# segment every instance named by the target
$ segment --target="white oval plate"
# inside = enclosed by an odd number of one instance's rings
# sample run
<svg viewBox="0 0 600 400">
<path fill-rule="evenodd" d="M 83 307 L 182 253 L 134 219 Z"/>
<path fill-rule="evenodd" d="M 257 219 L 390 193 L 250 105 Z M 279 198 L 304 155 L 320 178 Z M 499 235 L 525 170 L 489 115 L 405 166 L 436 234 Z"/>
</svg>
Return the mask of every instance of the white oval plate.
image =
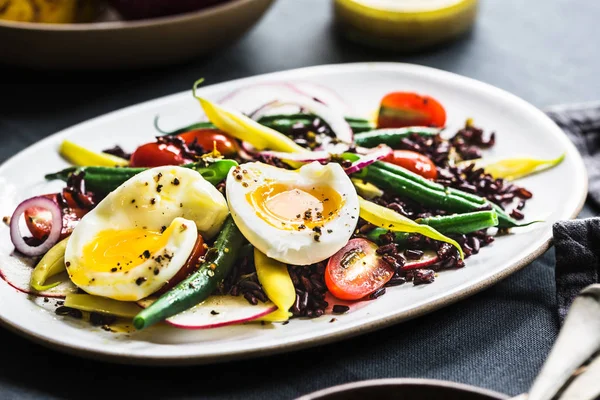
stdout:
<svg viewBox="0 0 600 400">
<path fill-rule="evenodd" d="M 129 334 L 109 333 L 72 319 L 59 317 L 1 281 L 0 286 L 0 317 L 5 326 L 40 343 L 75 354 L 127 363 L 164 364 L 199 364 L 282 352 L 334 341 L 371 331 L 427 313 L 473 294 L 495 283 L 528 264 L 549 247 L 552 223 L 558 220 L 573 218 L 582 207 L 587 191 L 586 173 L 582 160 L 575 148 L 559 128 L 539 110 L 515 96 L 483 83 L 450 73 L 420 66 L 390 63 L 362 63 L 356 64 L 321 66 L 259 76 L 201 88 L 201 95 L 211 99 L 218 99 L 236 88 L 261 82 L 277 80 L 314 82 L 330 87 L 349 101 L 357 115 L 371 116 L 383 94 L 393 90 L 410 90 L 432 95 L 446 107 L 451 131 L 463 125 L 466 118 L 473 117 L 477 125 L 497 132 L 497 144 L 488 155 L 494 157 L 525 155 L 550 158 L 566 152 L 566 159 L 559 167 L 520 181 L 535 194 L 524 211 L 529 219 L 542 219 L 547 222 L 517 230 L 509 236 L 498 238 L 494 244 L 467 260 L 466 268 L 442 272 L 432 285 L 413 286 L 409 284 L 389 289 L 386 295 L 330 322 L 332 315 L 310 320 L 293 320 L 288 324 L 251 324 L 200 331 L 186 331 L 165 327 L 157 327 Z M 38 143 L 15 156 L 0 167 L 0 184 L 3 190 L 0 200 L 0 215 L 10 215 L 18 202 L 32 195 L 51 191 L 58 183 L 44 183 L 43 174 L 68 166 L 57 153 L 58 143 L 67 138 L 94 149 L 99 150 L 118 143 L 131 150 L 140 144 L 152 140 L 154 135 L 153 118 L 160 113 L 162 128 L 174 129 L 196 121 L 201 117 L 200 107 L 188 91 L 123 109 L 67 129 Z M 2 227 L 0 231 L 0 263 L 19 263 L 13 257 L 8 228 Z"/>
</svg>

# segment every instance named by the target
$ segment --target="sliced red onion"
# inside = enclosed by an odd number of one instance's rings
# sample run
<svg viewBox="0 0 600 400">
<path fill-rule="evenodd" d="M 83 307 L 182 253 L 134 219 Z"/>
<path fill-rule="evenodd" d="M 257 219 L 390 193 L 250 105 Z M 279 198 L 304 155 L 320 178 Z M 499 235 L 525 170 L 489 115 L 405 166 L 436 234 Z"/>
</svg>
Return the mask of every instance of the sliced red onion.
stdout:
<svg viewBox="0 0 600 400">
<path fill-rule="evenodd" d="M 299 97 L 295 99 L 275 101 L 264 105 L 261 109 L 254 114 L 253 118 L 256 120 L 265 115 L 270 111 L 276 108 L 292 105 L 297 106 L 308 111 L 324 121 L 339 140 L 346 143 L 352 143 L 353 139 L 353 132 L 350 126 L 345 119 L 344 115 L 332 109 L 325 105 L 314 100 L 302 97 Z"/>
<path fill-rule="evenodd" d="M 283 108 L 291 104 L 284 104 L 279 100 L 275 100 L 267 103 L 263 105 L 251 113 L 249 117 L 256 121 L 260 120 L 263 117 L 271 114 L 275 114 L 274 110 Z M 283 111 L 277 112 L 280 114 L 293 114 L 294 112 L 298 112 L 302 111 L 301 106 L 296 106 L 296 111 L 290 112 Z M 293 103 L 291 106 L 294 107 Z"/>
<path fill-rule="evenodd" d="M 339 142 L 335 143 L 331 142 L 329 142 L 319 148 L 318 149 L 318 150 L 322 150 L 327 152 L 331 154 L 339 154 L 337 155 L 347 152 L 351 147 L 351 145 L 346 143 Z M 368 149 L 371 150 L 373 149 Z"/>
<path fill-rule="evenodd" d="M 276 105 L 278 102 L 274 100 L 264 104 L 252 112 L 247 115 L 252 119 L 256 121 L 258 120 L 268 112 L 268 110 L 272 109 L 274 105 Z"/>
<path fill-rule="evenodd" d="M 355 173 L 360 170 L 368 166 L 376 161 L 380 160 L 388 156 L 393 153 L 393 149 L 386 145 L 380 145 L 373 150 L 356 161 L 349 167 L 344 170 L 349 175 Z"/>
<path fill-rule="evenodd" d="M 267 151 L 263 151 L 257 154 L 263 156 L 272 157 L 284 160 L 294 161 L 301 162 L 311 162 L 315 161 L 324 162 L 328 161 L 331 157 L 330 153 L 326 151 L 317 151 L 302 153 L 291 153 L 285 152 Z"/>
<path fill-rule="evenodd" d="M 249 153 L 242 148 L 239 148 L 237 153 L 241 159 L 248 161 L 254 161 L 256 160 L 256 156 L 250 153 Z"/>
<path fill-rule="evenodd" d="M 24 201 L 18 205 L 11 218 L 10 225 L 10 234 L 11 240 L 17 250 L 27 256 L 39 256 L 44 254 L 54 246 L 60 238 L 62 227 L 62 211 L 58 204 L 51 200 L 42 196 L 37 196 Z M 31 246 L 26 243 L 21 233 L 19 225 L 20 218 L 26 210 L 35 207 L 46 209 L 51 213 L 52 219 L 52 223 L 51 230 L 46 240 L 38 246 Z"/>
<path fill-rule="evenodd" d="M 247 142 L 243 141 L 241 143 L 241 148 L 247 153 L 251 155 L 257 154 L 259 151 L 251 144 Z"/>
<path fill-rule="evenodd" d="M 235 90 L 222 98 L 218 103 L 225 106 L 235 109 L 243 113 L 248 115 L 256 111 L 257 105 L 263 105 L 281 99 L 293 99 L 301 97 L 312 99 L 311 97 L 287 82 L 265 82 L 243 87 Z"/>
<path fill-rule="evenodd" d="M 297 106 L 317 116 L 325 121 L 340 140 L 351 143 L 353 136 L 353 132 L 345 120 L 343 112 L 349 108 L 338 106 L 344 104 L 340 97 L 334 92 L 319 85 L 305 82 L 296 84 L 285 82 L 265 82 L 235 90 L 220 100 L 219 104 L 228 106 L 249 115 L 256 120 L 265 115 L 272 110 L 287 105 Z M 337 101 L 326 101 L 310 93 L 311 88 L 318 88 L 321 93 L 329 93 L 328 98 L 337 98 Z M 257 109 L 256 104 L 263 104 Z M 328 103 L 332 103 L 331 108 Z"/>
<path fill-rule="evenodd" d="M 331 108 L 345 115 L 353 115 L 352 109 L 348 103 L 336 92 L 327 86 L 311 82 L 295 81 L 289 84 L 294 87 L 299 91 L 304 93 L 312 98 L 317 100 L 325 104 Z"/>
<path fill-rule="evenodd" d="M 297 105 L 308 110 L 308 111 L 322 119 L 329 126 L 331 130 L 340 141 L 348 143 L 353 143 L 353 132 L 350 126 L 345 119 L 344 115 L 329 107 L 323 104 L 313 100 L 301 100 L 295 103 Z"/>
</svg>

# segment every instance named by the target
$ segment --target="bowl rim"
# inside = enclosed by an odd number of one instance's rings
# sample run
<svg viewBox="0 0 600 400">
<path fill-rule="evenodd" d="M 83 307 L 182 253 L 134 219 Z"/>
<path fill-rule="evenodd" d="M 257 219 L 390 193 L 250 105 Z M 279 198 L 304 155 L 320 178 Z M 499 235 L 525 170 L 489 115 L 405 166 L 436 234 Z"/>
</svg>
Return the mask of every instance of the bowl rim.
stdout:
<svg viewBox="0 0 600 400">
<path fill-rule="evenodd" d="M 430 386 L 448 389 L 456 389 L 462 391 L 486 396 L 491 399 L 504 400 L 509 399 L 510 396 L 494 391 L 462 383 L 450 381 L 422 378 L 384 378 L 382 379 L 376 379 L 366 380 L 348 383 L 335 386 L 320 390 L 301 396 L 296 400 L 317 400 L 322 398 L 322 397 L 359 388 L 391 385 L 395 386 L 402 385 L 415 385 Z"/>
<path fill-rule="evenodd" d="M 229 0 L 223 3 L 216 4 L 197 10 L 184 13 L 160 17 L 136 20 L 74 23 L 61 24 L 38 22 L 26 22 L 18 21 L 0 20 L 0 29 L 9 28 L 30 31 L 49 31 L 72 32 L 134 29 L 175 24 L 192 21 L 200 17 L 209 17 L 230 11 L 236 8 L 244 6 L 261 0 Z M 262 0 L 272 2 L 274 0 Z"/>
</svg>

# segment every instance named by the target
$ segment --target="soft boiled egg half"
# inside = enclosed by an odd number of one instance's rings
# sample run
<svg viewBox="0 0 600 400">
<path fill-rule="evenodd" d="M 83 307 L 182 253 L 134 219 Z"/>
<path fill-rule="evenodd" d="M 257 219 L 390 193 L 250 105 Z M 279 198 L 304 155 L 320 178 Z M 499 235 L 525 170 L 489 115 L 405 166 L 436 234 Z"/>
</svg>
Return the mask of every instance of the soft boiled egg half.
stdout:
<svg viewBox="0 0 600 400">
<path fill-rule="evenodd" d="M 229 173 L 226 185 L 227 200 L 234 221 L 249 242 L 269 257 L 291 265 L 309 265 L 326 259 L 334 254 L 346 244 L 354 231 L 359 217 L 358 197 L 351 181 L 339 164 L 322 165 L 317 162 L 307 164 L 296 170 L 286 170 L 258 162 L 253 162 L 234 168 Z"/>
<path fill-rule="evenodd" d="M 181 167 L 167 166 L 147 170 L 133 177 L 112 192 L 79 222 L 69 239 L 65 255 L 65 262 L 69 276 L 74 284 L 88 293 L 124 301 L 135 301 L 148 296 L 158 290 L 183 267 L 193 249 L 199 234 L 208 239 L 217 234 L 228 213 L 227 204 L 222 194 L 196 171 Z"/>
</svg>

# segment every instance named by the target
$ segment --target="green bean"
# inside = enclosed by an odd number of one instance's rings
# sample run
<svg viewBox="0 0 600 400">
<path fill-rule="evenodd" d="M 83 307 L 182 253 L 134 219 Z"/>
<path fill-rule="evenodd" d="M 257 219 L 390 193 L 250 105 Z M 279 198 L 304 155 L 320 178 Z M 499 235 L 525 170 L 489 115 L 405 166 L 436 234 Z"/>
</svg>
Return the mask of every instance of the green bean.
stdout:
<svg viewBox="0 0 600 400">
<path fill-rule="evenodd" d="M 415 182 L 425 187 L 438 191 L 444 191 L 447 189 L 444 186 L 431 180 L 425 178 L 409 170 L 391 163 L 382 161 L 377 161 L 371 166 L 373 167 L 393 173 L 395 175 L 400 176 Z"/>
<path fill-rule="evenodd" d="M 163 131 L 158 125 L 159 116 L 156 116 L 154 120 L 154 126 L 156 130 L 160 133 L 164 135 L 176 135 L 187 132 L 191 130 L 198 129 L 217 129 L 212 123 L 208 121 L 204 121 L 192 124 L 182 128 L 170 132 L 166 131 Z"/>
<path fill-rule="evenodd" d="M 269 115 L 261 117 L 258 121 L 261 124 L 269 127 L 285 134 L 289 134 L 293 126 L 299 123 L 306 125 L 311 125 L 316 116 L 309 114 L 296 113 L 298 114 L 280 115 Z M 162 134 L 167 135 L 177 135 L 195 129 L 217 129 L 211 122 L 199 122 L 170 132 L 164 131 L 158 127 L 158 117 L 156 117 L 154 122 L 156 130 Z M 373 123 L 365 119 L 353 117 L 346 117 L 346 120 L 352 129 L 354 133 L 358 133 L 372 130 L 376 127 Z"/>
<path fill-rule="evenodd" d="M 93 167 L 68 168 L 59 172 L 46 175 L 46 180 L 62 180 L 66 182 L 72 174 L 79 172 L 85 172 L 84 179 L 86 185 L 86 189 L 94 193 L 102 194 L 106 194 L 114 190 L 130 178 L 146 170 L 148 168 L 112 167 Z M 183 165 L 183 167 L 192 169 L 198 172 L 208 181 L 214 186 L 225 179 L 230 169 L 238 165 L 234 160 L 223 159 L 215 162 L 207 166 L 202 162 Z"/>
<path fill-rule="evenodd" d="M 400 175 L 396 175 L 389 171 L 370 166 L 367 170 L 366 174 L 362 179 L 374 184 L 382 189 L 390 191 L 398 195 L 406 197 L 418 202 L 426 206 L 445 210 L 458 213 L 477 211 L 481 204 L 475 203 L 461 197 L 446 192 L 442 190 L 437 190 L 419 183 Z"/>
<path fill-rule="evenodd" d="M 425 218 L 421 218 L 414 221 L 422 224 L 429 225 L 441 233 L 446 234 L 466 234 L 488 228 L 493 227 L 498 225 L 498 218 L 495 211 L 479 211 L 470 213 L 449 215 L 445 216 L 436 216 Z M 381 244 L 381 236 L 389 232 L 384 228 L 375 228 L 365 235 L 371 241 Z M 394 242 L 398 244 L 402 247 L 406 246 L 410 234 L 405 232 L 393 232 L 395 237 Z"/>
<path fill-rule="evenodd" d="M 442 233 L 447 234 L 466 234 L 488 228 L 497 226 L 499 222 L 497 213 L 492 210 L 467 213 L 443 216 L 435 216 L 417 219 L 416 222 L 430 226 Z"/>
<path fill-rule="evenodd" d="M 158 300 L 141 312 L 134 318 L 133 323 L 136 329 L 143 329 L 184 311 L 198 304 L 210 296 L 217 288 L 229 273 L 238 257 L 238 250 L 245 244 L 245 239 L 230 215 L 225 222 L 216 240 L 213 248 L 209 249 L 199 269 L 162 296 Z"/>
<path fill-rule="evenodd" d="M 479 211 L 486 206 L 491 207 L 497 213 L 499 221 L 499 228 L 522 227 L 530 224 L 519 224 L 519 222 L 512 218 L 499 206 L 479 196 L 453 188 L 448 188 L 425 178 L 406 169 L 387 162 L 377 161 L 367 169 L 377 169 L 386 171 L 405 180 L 409 180 L 414 182 L 424 188 L 435 191 L 442 192 L 449 197 L 449 201 L 459 198 L 465 202 L 471 204 L 472 208 L 461 211 L 454 209 L 448 209 L 448 211 L 459 212 L 468 212 Z M 381 185 L 376 185 L 386 189 L 385 182 Z M 362 174 L 361 178 L 368 181 Z M 388 178 L 393 179 L 393 177 L 388 176 Z M 363 172 L 364 176 L 368 173 Z M 406 197 L 410 194 L 404 194 Z"/>
<path fill-rule="evenodd" d="M 403 139 L 410 137 L 413 134 L 426 137 L 438 135 L 441 131 L 441 129 L 425 127 L 404 127 L 406 128 L 388 129 L 379 129 L 355 134 L 354 141 L 356 145 L 370 148 L 375 147 L 380 144 L 385 144 L 395 149 L 399 148 Z"/>
<path fill-rule="evenodd" d="M 369 232 L 366 236 L 368 239 L 378 244 L 382 244 L 380 237 L 388 233 L 388 230 L 383 228 L 375 228 Z M 405 232 L 391 232 L 394 234 L 395 238 L 394 242 L 404 247 L 407 243 L 408 238 L 410 234 Z"/>
<path fill-rule="evenodd" d="M 200 167 L 201 163 L 197 163 L 184 165 L 184 167 L 193 169 L 201 174 L 204 178 L 206 180 L 215 186 L 226 178 L 230 170 L 239 164 L 233 160 L 224 159 L 215 162 L 206 167 Z"/>
</svg>

